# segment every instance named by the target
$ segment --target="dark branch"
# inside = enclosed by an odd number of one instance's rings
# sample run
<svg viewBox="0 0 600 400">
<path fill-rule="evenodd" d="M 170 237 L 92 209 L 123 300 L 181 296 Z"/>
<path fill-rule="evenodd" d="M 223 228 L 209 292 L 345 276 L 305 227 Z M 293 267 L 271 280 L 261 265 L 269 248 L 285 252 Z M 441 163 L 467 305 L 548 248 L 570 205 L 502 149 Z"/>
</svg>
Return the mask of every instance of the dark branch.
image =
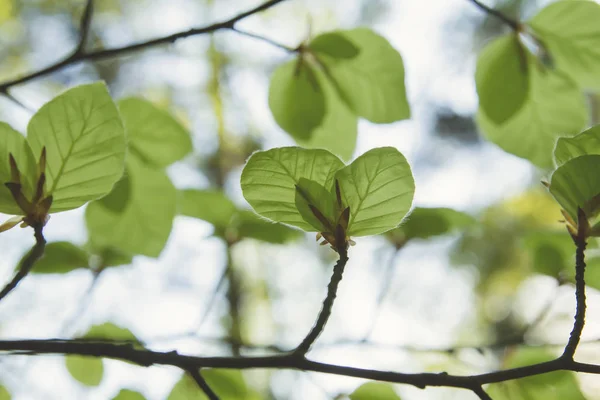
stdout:
<svg viewBox="0 0 600 400">
<path fill-rule="evenodd" d="M 37 261 L 43 256 L 45 248 L 46 241 L 43 235 L 43 226 L 36 226 L 34 229 L 34 234 L 36 241 L 36 243 L 19 266 L 17 272 L 13 278 L 0 292 L 0 301 L 4 299 L 12 290 L 16 288 L 21 281 L 23 279 L 27 276 L 34 266 Z"/>
<path fill-rule="evenodd" d="M 493 400 L 483 389 L 481 386 L 476 386 L 472 388 L 473 392 L 482 400 Z"/>
<path fill-rule="evenodd" d="M 205 393 L 209 400 L 219 400 L 219 397 L 217 395 L 208 384 L 198 369 L 191 368 L 188 372 L 195 381 L 201 390 Z"/>
<path fill-rule="evenodd" d="M 577 234 L 573 237 L 576 247 L 575 283 L 576 289 L 575 295 L 576 297 L 576 311 L 574 319 L 574 324 L 567 344 L 561 356 L 572 361 L 581 337 L 585 322 L 586 305 L 585 282 L 585 251 L 587 244 L 586 240 L 588 224 L 587 219 L 583 211 L 579 208 L 578 213 L 578 227 Z"/>
<path fill-rule="evenodd" d="M 74 54 L 83 54 L 85 51 L 85 47 L 89 36 L 91 25 L 94 5 L 92 0 L 87 0 L 85 8 L 81 18 L 80 27 L 80 38 L 76 49 Z"/>
<path fill-rule="evenodd" d="M 340 257 L 334 267 L 332 276 L 328 285 L 327 295 L 323 303 L 320 313 L 314 326 L 308 334 L 293 352 L 296 355 L 303 355 L 307 353 L 312 345 L 324 329 L 327 322 L 331 314 L 332 309 L 337 293 L 338 286 L 342 279 L 345 266 L 348 260 L 347 250 L 340 251 Z"/>
<path fill-rule="evenodd" d="M 493 16 L 497 18 L 509 26 L 515 31 L 517 32 L 521 31 L 521 24 L 515 20 L 512 19 L 507 16 L 499 11 L 493 9 L 483 4 L 477 0 L 471 0 L 472 3 L 482 10 L 488 14 Z"/>
<path fill-rule="evenodd" d="M 286 0 L 271 0 L 238 15 L 226 20 L 202 27 L 191 29 L 151 40 L 120 47 L 89 52 L 74 52 L 69 56 L 49 66 L 16 79 L 10 80 L 0 84 L 0 93 L 5 92 L 9 88 L 55 72 L 67 66 L 84 61 L 92 61 L 111 58 L 132 53 L 136 51 L 174 42 L 179 39 L 197 35 L 205 34 L 225 29 L 233 29 L 236 23 L 252 15 L 270 8 Z"/>
<path fill-rule="evenodd" d="M 0 352 L 8 352 L 12 354 L 28 355 L 47 354 L 74 355 L 111 358 L 128 361 L 142 366 L 167 365 L 178 367 L 188 372 L 192 369 L 209 368 L 244 369 L 262 368 L 271 369 L 290 369 L 323 373 L 410 385 L 420 388 L 431 387 L 451 387 L 474 391 L 477 386 L 511 380 L 563 370 L 596 374 L 600 374 L 600 366 L 596 365 L 576 362 L 562 357 L 543 363 L 505 370 L 469 376 L 452 375 L 444 373 L 419 373 L 411 374 L 328 364 L 309 360 L 292 353 L 280 355 L 257 357 L 198 357 L 179 354 L 175 351 L 159 352 L 134 347 L 133 344 L 79 340 L 20 340 L 16 341 L 0 341 Z"/>
</svg>

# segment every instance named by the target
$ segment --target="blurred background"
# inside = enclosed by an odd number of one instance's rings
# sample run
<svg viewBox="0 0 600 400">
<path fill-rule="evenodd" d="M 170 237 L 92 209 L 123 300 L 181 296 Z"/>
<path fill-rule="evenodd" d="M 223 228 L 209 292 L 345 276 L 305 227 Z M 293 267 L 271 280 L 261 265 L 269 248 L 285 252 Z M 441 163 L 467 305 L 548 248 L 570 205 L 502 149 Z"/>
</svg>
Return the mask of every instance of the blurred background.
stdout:
<svg viewBox="0 0 600 400">
<path fill-rule="evenodd" d="M 356 156 L 377 146 L 395 146 L 410 160 L 416 183 L 415 207 L 448 207 L 462 212 L 459 224 L 445 213 L 410 217 L 407 227 L 379 237 L 360 238 L 350 252 L 350 260 L 329 322 L 309 358 L 332 363 L 406 372 L 478 373 L 506 367 L 511 354 L 524 347 L 559 355 L 571 329 L 575 303 L 573 286 L 574 250 L 562 224 L 558 207 L 540 183 L 547 173 L 485 141 L 472 120 L 478 105 L 474 81 L 476 55 L 487 42 L 510 29 L 466 0 L 352 0 L 290 0 L 245 20 L 237 27 L 295 48 L 311 34 L 366 25 L 385 37 L 403 55 L 412 119 L 383 126 L 360 121 Z M 315 242 L 314 235 L 297 235 L 280 245 L 268 239 L 222 240 L 211 224 L 181 215 L 176 219 L 167 245 L 158 259 L 136 256 L 130 264 L 107 270 L 97 277 L 84 269 L 64 275 L 30 275 L 0 306 L 0 334 L 2 338 L 47 338 L 80 336 L 92 325 L 110 322 L 129 329 L 150 348 L 199 355 L 265 354 L 293 348 L 312 327 L 325 293 L 336 254 Z M 114 98 L 142 96 L 171 111 L 191 131 L 195 153 L 169 168 L 169 175 L 178 188 L 221 188 L 239 207 L 247 207 L 238 184 L 243 163 L 253 150 L 294 144 L 272 119 L 267 102 L 270 72 L 292 56 L 271 44 L 231 32 L 218 32 L 102 61 L 81 63 L 10 89 L 16 101 L 0 97 L 0 118 L 24 133 L 31 112 L 68 87 L 96 80 L 106 81 Z M 182 373 L 173 367 L 143 368 L 107 359 L 104 378 L 98 387 L 86 387 L 71 377 L 61 356 L 0 356 L 0 381 L 16 399 L 112 399 L 122 387 L 138 391 L 150 400 L 165 400 Z M 50 64 L 69 54 L 78 42 L 79 20 L 86 2 L 79 0 L 0 0 L 0 83 Z M 87 49 L 121 46 L 201 26 L 238 14 L 260 3 L 254 0 L 97 0 Z M 245 371 L 246 382 L 266 399 L 343 399 L 364 381 L 358 379 L 295 371 Z M 600 363 L 600 281 L 593 247 L 590 257 L 588 317 L 578 356 L 583 361 Z M 34 243 L 30 230 L 12 230 L 0 236 L 0 280 L 8 282 L 19 259 Z M 48 241 L 68 240 L 82 245 L 87 239 L 82 208 L 53 216 L 45 231 Z M 444 388 L 418 389 L 397 384 L 394 388 L 402 399 L 477 399 L 468 391 Z M 528 19 L 550 1 L 490 1 L 490 5 L 515 18 Z M 580 374 L 576 378 L 587 399 L 600 399 L 600 379 Z"/>
</svg>

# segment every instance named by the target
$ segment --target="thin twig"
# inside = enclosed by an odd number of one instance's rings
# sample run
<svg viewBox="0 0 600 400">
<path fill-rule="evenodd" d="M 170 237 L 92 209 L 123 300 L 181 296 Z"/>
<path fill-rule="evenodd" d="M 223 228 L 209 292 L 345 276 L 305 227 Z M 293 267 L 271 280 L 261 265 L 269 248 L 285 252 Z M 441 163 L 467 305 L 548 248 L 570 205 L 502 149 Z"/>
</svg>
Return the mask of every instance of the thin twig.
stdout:
<svg viewBox="0 0 600 400">
<path fill-rule="evenodd" d="M 13 278 L 0 292 L 0 301 L 4 299 L 12 290 L 16 288 L 21 281 L 23 279 L 27 276 L 34 266 L 37 261 L 43 256 L 45 248 L 46 241 L 43 235 L 43 226 L 36 226 L 34 229 L 34 234 L 36 241 L 36 243 L 19 266 L 17 272 Z"/>
<path fill-rule="evenodd" d="M 328 285 L 327 295 L 323 303 L 322 308 L 315 324 L 308 334 L 293 352 L 296 355 L 305 355 L 323 330 L 331 314 L 332 309 L 337 293 L 338 286 L 342 279 L 345 266 L 348 260 L 347 251 L 341 251 L 337 262 L 334 267 L 332 276 Z"/>
<path fill-rule="evenodd" d="M 573 360 L 574 355 L 580 340 L 585 323 L 586 302 L 585 285 L 585 250 L 587 245 L 586 238 L 587 231 L 586 227 L 588 227 L 587 218 L 580 208 L 578 211 L 578 229 L 577 234 L 573 237 L 576 247 L 575 283 L 576 311 L 574 319 L 574 324 L 567 344 L 562 355 L 565 359 Z"/>
<path fill-rule="evenodd" d="M 286 0 L 270 0 L 260 5 L 226 20 L 202 27 L 191 29 L 146 41 L 120 47 L 95 51 L 78 53 L 75 51 L 70 55 L 60 61 L 39 70 L 5 82 L 0 85 L 0 93 L 13 86 L 21 84 L 52 73 L 62 69 L 67 66 L 84 61 L 92 61 L 110 58 L 132 53 L 136 51 L 174 42 L 179 39 L 197 35 L 206 34 L 220 30 L 227 29 L 232 29 L 236 23 L 252 15 L 270 8 Z"/>
<path fill-rule="evenodd" d="M 91 25 L 94 6 L 94 0 L 87 0 L 85 8 L 81 18 L 80 27 L 80 38 L 76 49 L 74 54 L 81 54 L 85 53 L 85 47 L 89 36 Z"/>
<path fill-rule="evenodd" d="M 481 386 L 474 386 L 472 389 L 473 392 L 482 400 L 493 400 L 490 395 L 485 392 Z"/>
<path fill-rule="evenodd" d="M 219 400 L 218 396 L 212 389 L 201 374 L 199 370 L 195 368 L 192 368 L 187 371 L 189 374 L 195 381 L 201 390 L 205 393 L 209 400 Z"/>
<path fill-rule="evenodd" d="M 241 35 L 245 36 L 262 41 L 269 44 L 282 49 L 288 52 L 295 52 L 299 50 L 297 48 L 293 48 L 275 41 L 266 37 L 261 36 L 256 34 L 239 29 L 235 27 L 232 27 L 231 30 Z"/>
<path fill-rule="evenodd" d="M 509 26 L 515 31 L 517 32 L 521 31 L 521 24 L 515 20 L 510 18 L 504 14 L 497 10 L 491 8 L 483 4 L 477 0 L 469 0 L 479 8 L 488 14 L 493 16 L 497 18 Z"/>
<path fill-rule="evenodd" d="M 2 95 L 6 97 L 6 98 L 22 108 L 27 111 L 33 114 L 35 111 L 26 105 L 16 98 L 6 89 L 1 92 L 0 93 Z"/>
</svg>

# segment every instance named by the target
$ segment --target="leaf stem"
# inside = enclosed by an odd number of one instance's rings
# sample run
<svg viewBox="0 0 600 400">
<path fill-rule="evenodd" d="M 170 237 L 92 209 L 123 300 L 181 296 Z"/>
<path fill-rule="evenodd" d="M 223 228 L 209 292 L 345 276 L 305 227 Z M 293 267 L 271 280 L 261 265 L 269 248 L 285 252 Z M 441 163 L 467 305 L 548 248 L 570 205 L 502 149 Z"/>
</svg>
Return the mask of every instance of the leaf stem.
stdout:
<svg viewBox="0 0 600 400">
<path fill-rule="evenodd" d="M 509 26 L 516 32 L 520 32 L 522 29 L 521 24 L 515 20 L 510 18 L 501 12 L 497 10 L 491 8 L 485 5 L 477 0 L 469 0 L 476 6 L 488 14 L 493 16 L 497 18 Z"/>
</svg>

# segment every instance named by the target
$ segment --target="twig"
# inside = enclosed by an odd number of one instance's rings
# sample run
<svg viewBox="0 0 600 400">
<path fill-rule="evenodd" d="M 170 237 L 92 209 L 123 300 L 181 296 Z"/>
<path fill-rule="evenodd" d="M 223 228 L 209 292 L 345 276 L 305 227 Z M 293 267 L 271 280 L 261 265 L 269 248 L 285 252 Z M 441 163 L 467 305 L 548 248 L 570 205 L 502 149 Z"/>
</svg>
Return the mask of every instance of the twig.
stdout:
<svg viewBox="0 0 600 400">
<path fill-rule="evenodd" d="M 33 114 L 35 111 L 23 103 L 12 95 L 8 90 L 9 89 L 6 89 L 2 91 L 1 90 L 0 94 L 4 96 L 9 100 L 13 102 L 25 110 Z"/>
<path fill-rule="evenodd" d="M 211 312 L 215 304 L 222 287 L 226 280 L 227 276 L 227 267 L 225 267 L 222 274 L 219 279 L 216 285 L 207 302 L 207 305 L 200 318 L 197 326 L 194 330 L 194 332 L 200 331 L 201 327 L 203 326 Z M 194 333 L 192 332 L 189 334 L 191 335 Z"/>
<path fill-rule="evenodd" d="M 327 295 L 323 303 L 322 308 L 315 324 L 308 334 L 293 352 L 296 356 L 301 355 L 301 356 L 305 355 L 323 330 L 331 314 L 332 309 L 337 293 L 338 286 L 342 279 L 345 266 L 348 260 L 347 251 L 340 251 L 340 257 L 334 267 L 332 276 L 328 285 Z"/>
<path fill-rule="evenodd" d="M 517 32 L 521 31 L 521 24 L 515 20 L 512 19 L 507 16 L 499 11 L 491 8 L 483 4 L 477 0 L 469 0 L 479 8 L 488 14 L 493 16 L 497 18 L 509 26 L 515 31 Z"/>
<path fill-rule="evenodd" d="M 13 278 L 0 292 L 0 301 L 4 299 L 12 290 L 16 288 L 21 281 L 23 279 L 27 276 L 34 266 L 37 261 L 43 256 L 45 248 L 46 241 L 43 235 L 43 226 L 34 226 L 34 235 L 37 243 L 34 246 L 23 260 L 19 267 L 17 272 Z"/>
<path fill-rule="evenodd" d="M 482 400 L 493 400 L 490 395 L 489 395 L 485 392 L 481 386 L 474 386 L 472 389 L 473 392 Z"/>
<path fill-rule="evenodd" d="M 219 398 L 209 385 L 201 374 L 199 370 L 195 368 L 192 368 L 187 371 L 190 375 L 195 381 L 201 390 L 205 393 L 209 400 L 219 400 Z"/>
<path fill-rule="evenodd" d="M 266 37 L 265 37 L 233 27 L 232 26 L 231 30 L 241 35 L 245 36 L 262 41 L 269 44 L 282 49 L 288 52 L 295 52 L 299 49 L 290 47 L 275 41 Z"/>
<path fill-rule="evenodd" d="M 587 244 L 586 240 L 587 228 L 589 228 L 586 217 L 582 209 L 578 209 L 578 225 L 577 234 L 573 236 L 576 247 L 576 263 L 575 267 L 576 271 L 575 278 L 576 311 L 574 319 L 574 324 L 567 344 L 561 357 L 572 360 L 580 340 L 585 323 L 586 302 L 585 285 L 585 251 Z"/>
<path fill-rule="evenodd" d="M 85 48 L 90 31 L 92 19 L 94 4 L 94 0 L 87 0 L 85 8 L 81 18 L 80 27 L 80 38 L 76 49 L 74 54 L 82 54 L 85 52 Z"/>
<path fill-rule="evenodd" d="M 146 41 L 115 48 L 79 53 L 75 51 L 70 55 L 63 59 L 51 65 L 18 78 L 0 84 L 0 93 L 13 86 L 21 84 L 57 71 L 67 66 L 84 61 L 93 61 L 115 57 L 163 44 L 172 43 L 179 39 L 197 35 L 205 34 L 225 29 L 232 29 L 236 23 L 252 15 L 270 8 L 286 0 L 270 0 L 260 5 L 226 20 L 202 27 L 191 29 Z"/>
</svg>

